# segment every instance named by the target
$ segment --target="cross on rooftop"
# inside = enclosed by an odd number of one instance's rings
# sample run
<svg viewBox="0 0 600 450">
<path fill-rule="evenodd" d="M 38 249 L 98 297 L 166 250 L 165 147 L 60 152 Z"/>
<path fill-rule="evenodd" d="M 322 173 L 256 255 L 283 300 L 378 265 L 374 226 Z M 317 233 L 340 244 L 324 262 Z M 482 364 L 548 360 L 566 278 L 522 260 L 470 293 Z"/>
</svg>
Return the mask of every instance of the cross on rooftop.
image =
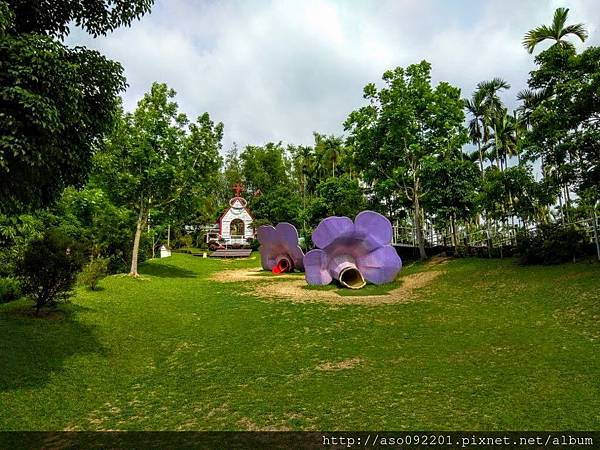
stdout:
<svg viewBox="0 0 600 450">
<path fill-rule="evenodd" d="M 240 197 L 241 192 L 243 188 L 241 184 L 239 182 L 234 185 L 233 189 L 236 195 L 236 197 Z"/>
</svg>

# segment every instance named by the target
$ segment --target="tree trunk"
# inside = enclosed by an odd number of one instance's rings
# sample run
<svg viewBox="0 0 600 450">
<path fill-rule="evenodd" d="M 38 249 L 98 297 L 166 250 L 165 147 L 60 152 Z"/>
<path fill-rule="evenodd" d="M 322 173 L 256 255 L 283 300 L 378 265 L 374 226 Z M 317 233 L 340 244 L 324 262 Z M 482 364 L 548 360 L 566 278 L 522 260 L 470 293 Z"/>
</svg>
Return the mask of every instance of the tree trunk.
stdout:
<svg viewBox="0 0 600 450">
<path fill-rule="evenodd" d="M 136 230 L 134 238 L 132 253 L 131 266 L 129 274 L 130 276 L 137 277 L 139 276 L 138 271 L 138 261 L 139 247 L 142 229 L 144 224 L 145 213 L 145 209 L 141 206 L 140 209 L 136 226 Z"/>
<path fill-rule="evenodd" d="M 459 245 L 458 241 L 458 237 L 456 229 L 455 217 L 454 213 L 451 218 L 451 225 L 452 237 L 454 242 L 453 244 L 455 248 L 455 252 Z"/>
<path fill-rule="evenodd" d="M 478 145 L 479 159 L 481 175 L 482 179 L 484 179 L 484 175 L 483 158 L 483 154 L 481 148 L 481 144 L 478 139 L 477 143 Z"/>
<path fill-rule="evenodd" d="M 497 133 L 496 127 L 495 123 L 493 128 L 494 132 L 494 144 L 496 156 L 496 160 L 497 166 L 500 171 L 502 171 L 501 162 L 499 154 L 498 146 Z"/>
<path fill-rule="evenodd" d="M 418 192 L 419 192 L 419 183 L 415 181 L 414 198 L 414 223 L 416 236 L 419 249 L 420 259 L 423 260 L 427 258 L 425 250 L 424 239 L 421 224 L 421 210 Z"/>
<path fill-rule="evenodd" d="M 565 218 L 563 205 L 562 198 L 563 193 L 562 192 L 562 187 L 559 192 L 558 198 L 559 202 L 559 206 L 561 215 L 561 221 L 564 226 L 565 223 Z"/>
</svg>

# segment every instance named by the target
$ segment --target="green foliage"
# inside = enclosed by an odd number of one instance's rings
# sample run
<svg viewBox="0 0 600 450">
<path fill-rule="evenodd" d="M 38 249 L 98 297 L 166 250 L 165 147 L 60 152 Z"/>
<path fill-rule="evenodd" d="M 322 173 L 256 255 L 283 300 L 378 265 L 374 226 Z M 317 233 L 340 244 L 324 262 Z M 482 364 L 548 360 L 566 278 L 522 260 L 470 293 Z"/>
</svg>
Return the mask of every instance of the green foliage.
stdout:
<svg viewBox="0 0 600 450">
<path fill-rule="evenodd" d="M 438 159 L 430 158 L 423 162 L 423 181 L 425 194 L 423 198 L 424 206 L 431 214 L 435 215 L 438 222 L 444 227 L 453 220 L 465 220 L 472 219 L 478 211 L 478 193 L 481 187 L 481 179 L 479 171 L 475 163 L 467 160 Z"/>
<path fill-rule="evenodd" d="M 353 218 L 361 211 L 365 208 L 366 204 L 365 198 L 362 190 L 359 185 L 358 181 L 345 174 L 339 177 L 330 177 L 320 182 L 317 186 L 317 196 L 310 207 L 310 223 L 315 226 L 323 219 L 330 215 L 341 216 L 345 216 Z"/>
<path fill-rule="evenodd" d="M 233 148 L 229 149 L 225 156 L 220 181 L 218 185 L 217 200 L 222 208 L 217 208 L 214 212 L 216 216 L 221 213 L 232 197 L 232 191 L 234 186 L 238 183 L 245 183 L 244 180 L 242 170 L 242 164 L 238 152 L 237 146 L 234 142 Z"/>
<path fill-rule="evenodd" d="M 554 41 L 553 46 L 569 49 L 574 49 L 574 45 L 569 41 L 565 40 L 564 38 L 572 35 L 578 38 L 583 42 L 587 39 L 588 33 L 583 24 L 566 25 L 566 20 L 570 9 L 561 7 L 556 9 L 554 15 L 552 24 L 550 26 L 544 25 L 539 26 L 527 32 L 523 39 L 523 46 L 527 49 L 529 53 L 532 53 L 537 45 L 546 40 L 550 40 Z"/>
<path fill-rule="evenodd" d="M 0 214 L 0 276 L 10 276 L 15 274 L 15 266 L 30 241 L 41 237 L 47 226 L 48 218 L 43 214 L 37 213 L 35 214 L 24 214 L 16 216 L 8 216 Z"/>
<path fill-rule="evenodd" d="M 13 278 L 0 278 L 0 303 L 4 303 L 16 300 L 21 296 L 21 289 L 20 284 L 18 280 Z"/>
<path fill-rule="evenodd" d="M 177 248 L 188 247 L 192 247 L 193 245 L 193 238 L 190 234 L 185 234 L 177 238 L 176 242 L 176 246 Z"/>
<path fill-rule="evenodd" d="M 268 143 L 264 146 L 247 146 L 241 154 L 240 159 L 245 186 L 250 195 L 259 191 L 264 194 L 277 187 L 290 184 L 286 168 L 286 163 L 284 149 L 281 144 Z"/>
<path fill-rule="evenodd" d="M 570 186 L 582 197 L 587 197 L 593 200 L 600 199 L 600 134 L 597 117 L 600 113 L 600 103 L 597 98 L 600 87 L 600 47 L 589 47 L 579 55 L 570 47 L 554 46 L 536 56 L 537 69 L 531 72 L 529 82 L 530 91 L 521 93 L 524 103 L 523 108 L 527 110 L 531 129 L 526 135 L 525 144 L 528 158 L 541 158 L 545 176 L 559 187 Z"/>
<path fill-rule="evenodd" d="M 109 268 L 110 273 L 122 272 L 126 270 L 128 262 L 131 258 L 131 242 L 135 225 L 135 214 L 127 208 L 122 206 L 115 206 L 110 200 L 108 195 L 101 189 L 89 184 L 83 189 L 67 188 L 61 197 L 56 208 L 57 214 L 60 218 L 59 228 L 73 238 L 87 244 L 87 252 L 94 257 L 107 254 L 110 259 Z M 141 246 L 140 260 L 146 259 L 150 254 L 149 243 L 144 242 Z"/>
<path fill-rule="evenodd" d="M 28 33 L 47 34 L 52 36 L 63 37 L 69 34 L 69 25 L 75 24 L 94 36 L 103 35 L 122 26 L 129 26 L 134 20 L 139 18 L 150 10 L 154 0 L 130 0 L 126 1 L 112 0 L 63 0 L 59 1 L 51 0 L 9 0 L 8 3 L 15 17 L 14 24 L 14 30 L 18 33 Z"/>
<path fill-rule="evenodd" d="M 96 290 L 98 283 L 108 275 L 108 267 L 110 260 L 109 258 L 104 258 L 100 257 L 92 260 L 84 266 L 78 278 L 79 283 L 91 290 Z"/>
<path fill-rule="evenodd" d="M 7 3 L 0 2 L 0 131 L 0 212 L 18 213 L 50 205 L 67 185 L 82 185 L 89 171 L 92 153 L 112 126 L 119 101 L 118 94 L 125 89 L 126 84 L 121 65 L 107 59 L 96 51 L 81 47 L 69 48 L 55 37 L 68 33 L 68 23 L 74 23 L 95 34 L 105 33 L 118 26 L 127 24 L 147 11 L 152 3 L 147 0 L 130 2 L 100 1 L 83 2 L 70 0 L 58 2 L 46 0 L 29 1 L 14 0 Z"/>
<path fill-rule="evenodd" d="M 95 51 L 80 48 L 70 49 L 48 37 L 36 35 L 13 36 L 3 35 L 0 39 L 0 77 L 3 81 L 0 90 L 0 181 L 0 210 L 5 212 L 31 209 L 50 204 L 66 185 L 82 183 L 89 169 L 92 150 L 103 134 L 109 130 L 118 101 L 117 94 L 125 88 L 125 81 L 120 64 L 108 60 Z"/>
<path fill-rule="evenodd" d="M 221 160 L 219 153 L 223 131 L 223 123 L 213 123 L 206 112 L 198 117 L 195 123 L 189 123 L 185 114 L 179 112 L 177 104 L 173 100 L 176 93 L 164 84 L 154 83 L 149 91 L 139 103 L 134 112 L 123 114 L 116 128 L 107 141 L 104 149 L 96 155 L 94 182 L 104 190 L 115 204 L 135 211 L 137 218 L 131 256 L 131 275 L 137 275 L 138 248 L 143 229 L 146 225 L 151 209 L 154 219 L 161 217 L 164 224 L 177 219 L 182 220 L 193 215 L 209 189 L 214 186 Z"/>
<path fill-rule="evenodd" d="M 280 222 L 287 222 L 297 225 L 301 225 L 298 219 L 302 206 L 302 202 L 297 191 L 293 190 L 290 186 L 285 184 L 274 187 L 262 195 L 251 200 L 250 207 L 255 219 L 254 226 L 257 227 L 263 224 L 269 223 L 274 225 Z"/>
<path fill-rule="evenodd" d="M 523 166 L 513 166 L 502 171 L 493 166 L 487 168 L 480 198 L 482 207 L 491 218 L 500 219 L 515 215 L 526 221 L 543 222 L 547 221 L 549 213 L 547 205 L 553 203 L 557 193 L 556 187 L 545 180 L 536 183 L 530 168 Z"/>
<path fill-rule="evenodd" d="M 575 262 L 577 257 L 583 256 L 584 248 L 585 232 L 575 226 L 562 226 L 559 224 L 543 224 L 538 226 L 536 230 L 532 231 L 521 231 L 517 237 L 518 249 L 522 264 L 557 264 L 570 261 Z"/>
<path fill-rule="evenodd" d="M 50 230 L 45 232 L 43 237 L 30 242 L 24 252 L 17 266 L 16 271 L 21 283 L 23 293 L 31 297 L 34 301 L 38 312 L 43 307 L 68 298 L 75 283 L 77 275 L 84 263 L 84 253 L 79 244 L 58 230 Z"/>
<path fill-rule="evenodd" d="M 460 90 L 443 81 L 434 88 L 431 84 L 431 65 L 424 61 L 404 69 L 400 67 L 385 72 L 383 76 L 385 86 L 379 90 L 371 83 L 364 88 L 364 97 L 370 103 L 351 113 L 343 126 L 350 133 L 348 142 L 352 149 L 353 160 L 366 182 L 386 198 L 404 196 L 409 200 L 413 213 L 421 257 L 425 259 L 424 238 L 421 232 L 421 222 L 422 212 L 420 202 L 423 195 L 422 175 L 423 163 L 428 156 L 453 158 L 459 156 L 462 145 L 468 141 L 468 135 L 464 125 L 463 101 L 460 97 Z M 389 192 L 382 192 L 382 186 L 388 187 Z"/>
</svg>

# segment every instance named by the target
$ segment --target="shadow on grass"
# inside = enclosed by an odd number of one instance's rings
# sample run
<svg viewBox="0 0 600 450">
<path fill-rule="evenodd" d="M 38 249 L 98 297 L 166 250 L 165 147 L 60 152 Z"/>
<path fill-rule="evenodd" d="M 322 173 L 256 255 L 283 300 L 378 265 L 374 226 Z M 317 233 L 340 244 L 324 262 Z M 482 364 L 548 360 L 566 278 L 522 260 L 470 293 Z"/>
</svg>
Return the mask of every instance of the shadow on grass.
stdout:
<svg viewBox="0 0 600 450">
<path fill-rule="evenodd" d="M 197 277 L 197 273 L 190 270 L 175 266 L 171 265 L 163 264 L 146 264 L 141 266 L 139 271 L 141 275 L 146 275 L 159 277 L 164 278 L 193 278 Z"/>
<path fill-rule="evenodd" d="M 103 354 L 104 352 L 91 327 L 81 324 L 77 319 L 75 313 L 85 308 L 66 303 L 52 309 L 41 311 L 38 317 L 29 302 L 19 301 L 0 310 L 0 392 L 20 389 L 41 387 L 49 382 L 51 373 L 63 370 L 65 361 L 75 355 L 95 353 Z"/>
</svg>

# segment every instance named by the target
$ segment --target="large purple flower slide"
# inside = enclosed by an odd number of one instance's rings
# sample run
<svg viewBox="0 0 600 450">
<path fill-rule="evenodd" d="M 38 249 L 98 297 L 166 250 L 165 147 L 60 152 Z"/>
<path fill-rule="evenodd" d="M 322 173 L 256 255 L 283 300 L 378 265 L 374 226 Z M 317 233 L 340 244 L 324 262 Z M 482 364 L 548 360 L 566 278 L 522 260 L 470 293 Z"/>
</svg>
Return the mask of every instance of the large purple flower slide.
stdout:
<svg viewBox="0 0 600 450">
<path fill-rule="evenodd" d="M 390 221 L 380 214 L 372 211 L 364 211 L 358 214 L 354 222 L 346 217 L 328 217 L 321 222 L 312 234 L 312 240 L 317 248 L 308 252 L 304 257 L 305 277 L 309 285 L 327 285 L 334 279 L 339 281 L 341 285 L 354 289 L 362 288 L 368 282 L 378 285 L 393 281 L 402 267 L 402 262 L 396 251 L 391 245 L 393 231 Z"/>
<path fill-rule="evenodd" d="M 268 225 L 259 227 L 257 234 L 258 239 L 261 244 L 259 250 L 261 257 L 261 265 L 264 270 L 270 270 L 276 274 L 291 272 L 294 270 L 304 271 L 303 260 L 304 254 L 298 243 L 298 233 L 295 227 L 288 223 L 280 223 L 275 227 Z"/>
</svg>

